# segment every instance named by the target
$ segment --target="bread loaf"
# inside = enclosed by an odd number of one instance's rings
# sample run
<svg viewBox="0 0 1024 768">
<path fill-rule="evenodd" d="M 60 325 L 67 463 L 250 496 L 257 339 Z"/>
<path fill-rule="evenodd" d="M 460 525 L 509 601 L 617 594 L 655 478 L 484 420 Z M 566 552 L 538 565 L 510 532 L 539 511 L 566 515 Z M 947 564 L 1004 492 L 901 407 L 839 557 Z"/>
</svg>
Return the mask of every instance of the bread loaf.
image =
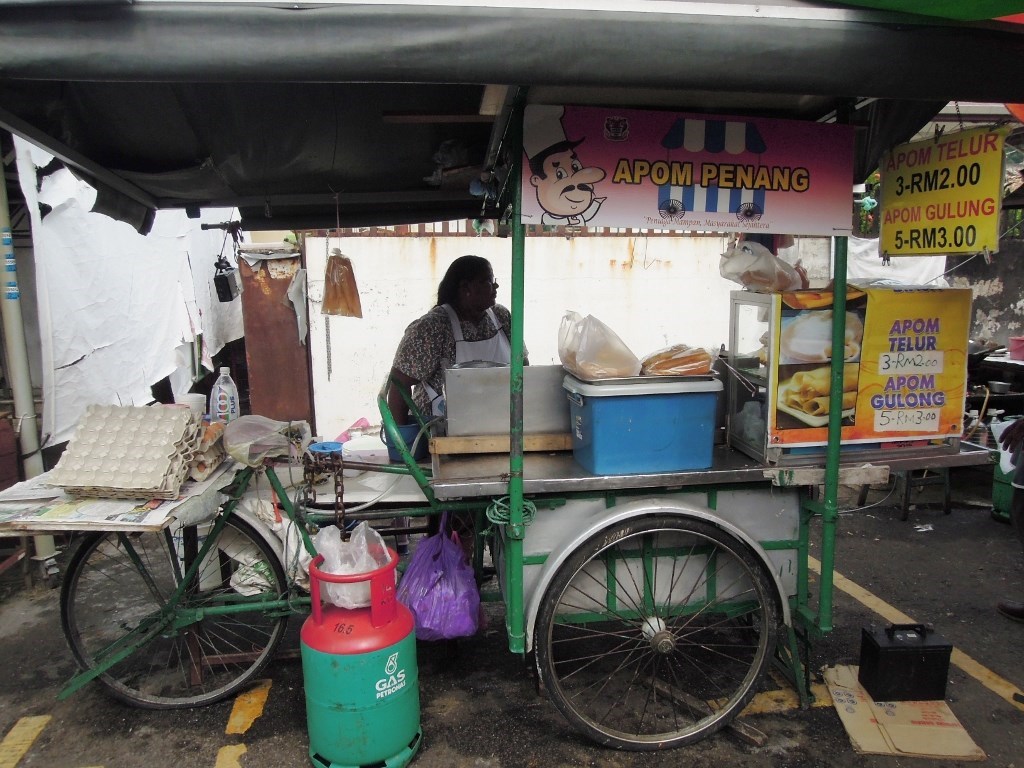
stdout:
<svg viewBox="0 0 1024 768">
<path fill-rule="evenodd" d="M 641 375 L 710 375 L 712 364 L 712 356 L 707 350 L 682 344 L 677 344 L 652 353 L 642 360 Z"/>
</svg>

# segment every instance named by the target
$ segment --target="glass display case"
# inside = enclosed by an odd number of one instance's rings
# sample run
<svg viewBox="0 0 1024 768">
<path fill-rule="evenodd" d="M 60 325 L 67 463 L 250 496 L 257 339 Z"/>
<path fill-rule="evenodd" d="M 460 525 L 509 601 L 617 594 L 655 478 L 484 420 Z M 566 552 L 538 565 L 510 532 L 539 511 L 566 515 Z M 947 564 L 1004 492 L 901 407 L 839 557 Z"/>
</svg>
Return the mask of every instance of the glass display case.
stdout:
<svg viewBox="0 0 1024 768">
<path fill-rule="evenodd" d="M 727 432 L 729 445 L 768 464 L 808 464 L 823 458 L 830 410 L 840 408 L 843 451 L 871 460 L 894 450 L 924 454 L 957 452 L 962 431 L 966 385 L 966 362 L 971 294 L 967 289 L 894 288 L 888 287 L 850 288 L 847 294 L 841 402 L 831 402 L 832 296 L 830 292 L 800 291 L 782 294 L 736 291 L 731 294 L 727 392 Z"/>
</svg>

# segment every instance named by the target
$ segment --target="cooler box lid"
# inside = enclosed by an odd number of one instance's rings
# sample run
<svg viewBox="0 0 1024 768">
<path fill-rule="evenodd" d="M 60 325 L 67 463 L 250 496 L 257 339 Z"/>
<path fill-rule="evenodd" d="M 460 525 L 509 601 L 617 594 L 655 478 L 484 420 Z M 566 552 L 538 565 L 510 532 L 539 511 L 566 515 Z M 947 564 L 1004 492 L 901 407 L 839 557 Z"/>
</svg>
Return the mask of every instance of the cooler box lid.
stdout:
<svg viewBox="0 0 1024 768">
<path fill-rule="evenodd" d="M 563 379 L 563 388 L 569 392 L 590 397 L 632 396 L 689 393 L 715 393 L 723 390 L 722 381 L 701 377 L 691 381 L 686 380 L 682 377 L 670 377 L 672 381 L 658 381 L 662 377 L 652 376 L 641 376 L 628 379 L 617 379 L 616 383 L 602 384 L 585 383 L 568 373 Z"/>
</svg>

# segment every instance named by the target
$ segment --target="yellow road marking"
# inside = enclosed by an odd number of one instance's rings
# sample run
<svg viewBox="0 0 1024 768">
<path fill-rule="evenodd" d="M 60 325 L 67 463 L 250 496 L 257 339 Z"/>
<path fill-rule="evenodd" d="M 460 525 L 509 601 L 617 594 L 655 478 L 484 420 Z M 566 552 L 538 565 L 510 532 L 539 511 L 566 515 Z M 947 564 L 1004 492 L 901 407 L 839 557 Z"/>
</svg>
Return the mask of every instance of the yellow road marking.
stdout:
<svg viewBox="0 0 1024 768">
<path fill-rule="evenodd" d="M 245 754 L 247 750 L 244 744 L 224 746 L 219 750 L 214 768 L 241 768 L 240 758 Z"/>
<path fill-rule="evenodd" d="M 270 679 L 259 680 L 255 687 L 238 696 L 235 701 L 225 732 L 229 734 L 244 734 L 252 725 L 257 718 L 262 715 L 272 682 Z"/>
<path fill-rule="evenodd" d="M 1019 687 L 1006 680 L 958 649 L 954 648 L 951 655 L 951 663 L 976 680 L 991 691 L 1018 709 L 1024 711 L 1024 705 L 1014 700 L 1013 695 L 1020 691 Z M 833 571 L 833 583 L 836 588 L 844 592 L 891 623 L 919 623 L 841 574 Z M 808 557 L 809 568 L 820 576 L 821 563 L 813 557 Z"/>
<path fill-rule="evenodd" d="M 51 715 L 31 716 L 19 719 L 0 743 L 0 768 L 14 768 L 29 749 L 42 731 L 51 720 Z"/>
</svg>

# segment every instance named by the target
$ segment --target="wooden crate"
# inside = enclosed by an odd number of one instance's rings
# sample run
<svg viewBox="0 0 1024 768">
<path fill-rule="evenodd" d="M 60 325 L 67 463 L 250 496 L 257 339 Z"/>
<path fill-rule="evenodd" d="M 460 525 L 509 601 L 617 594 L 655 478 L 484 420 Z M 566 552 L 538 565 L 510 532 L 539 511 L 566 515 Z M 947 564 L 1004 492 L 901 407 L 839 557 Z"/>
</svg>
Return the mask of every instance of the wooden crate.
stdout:
<svg viewBox="0 0 1024 768">
<path fill-rule="evenodd" d="M 495 435 L 491 436 L 453 436 L 435 437 L 430 440 L 430 453 L 445 455 L 485 453 L 507 453 L 510 449 L 510 439 L 508 435 Z M 524 435 L 524 451 L 567 451 L 572 449 L 572 437 L 570 433 L 550 433 Z"/>
</svg>

